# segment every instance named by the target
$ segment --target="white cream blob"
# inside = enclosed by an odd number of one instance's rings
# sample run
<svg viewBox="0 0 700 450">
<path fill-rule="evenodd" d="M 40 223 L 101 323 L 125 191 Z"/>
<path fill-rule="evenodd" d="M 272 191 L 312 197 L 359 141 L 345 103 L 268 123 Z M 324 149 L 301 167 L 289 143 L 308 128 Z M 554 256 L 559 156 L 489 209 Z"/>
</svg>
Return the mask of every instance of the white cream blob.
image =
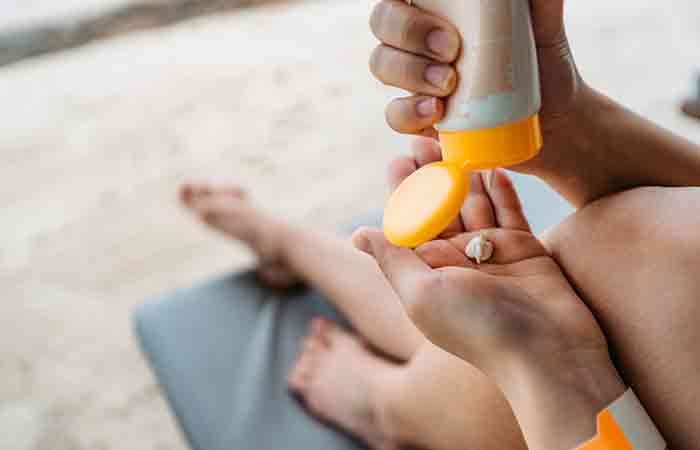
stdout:
<svg viewBox="0 0 700 450">
<path fill-rule="evenodd" d="M 470 240 L 466 247 L 465 253 L 468 258 L 475 260 L 477 264 L 488 261 L 493 255 L 494 248 L 493 244 L 489 241 L 481 234 Z"/>
</svg>

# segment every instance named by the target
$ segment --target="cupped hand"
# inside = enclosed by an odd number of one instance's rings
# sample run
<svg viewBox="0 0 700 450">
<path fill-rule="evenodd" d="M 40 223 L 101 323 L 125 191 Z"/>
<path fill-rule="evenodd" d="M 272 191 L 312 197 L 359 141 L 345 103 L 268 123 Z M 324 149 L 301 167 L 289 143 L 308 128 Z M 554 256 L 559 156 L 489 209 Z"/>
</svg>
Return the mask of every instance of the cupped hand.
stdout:
<svg viewBox="0 0 700 450">
<path fill-rule="evenodd" d="M 502 355 L 536 360 L 553 355 L 568 357 L 581 353 L 595 353 L 607 358 L 606 340 L 592 314 L 571 287 L 558 266 L 538 239 L 533 235 L 512 182 L 503 170 L 494 170 L 489 177 L 480 172 L 471 175 L 471 191 L 462 210 L 461 217 L 448 233 L 413 250 L 392 246 L 379 230 L 361 229 L 354 236 L 354 243 L 360 249 L 373 256 L 400 298 L 412 320 L 432 342 L 488 372 L 503 364 Z M 389 170 L 390 183 L 394 186 L 421 166 L 439 160 L 439 153 L 427 138 L 418 142 L 413 156 L 396 159 Z M 465 250 L 469 241 L 480 234 L 494 244 L 494 254 L 486 263 L 478 264 L 466 256 Z"/>
</svg>

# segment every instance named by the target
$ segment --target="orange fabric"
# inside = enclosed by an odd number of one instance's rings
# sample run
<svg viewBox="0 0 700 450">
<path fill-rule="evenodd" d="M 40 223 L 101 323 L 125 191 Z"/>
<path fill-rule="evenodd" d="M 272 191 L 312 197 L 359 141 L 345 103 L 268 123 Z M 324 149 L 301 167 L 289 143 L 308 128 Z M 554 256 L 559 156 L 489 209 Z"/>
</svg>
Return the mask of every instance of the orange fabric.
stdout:
<svg viewBox="0 0 700 450">
<path fill-rule="evenodd" d="M 594 438 L 583 445 L 577 448 L 577 450 L 635 450 L 626 437 L 623 431 L 617 423 L 612 413 L 606 410 L 599 414 L 597 419 L 598 431 L 598 435 Z"/>
</svg>

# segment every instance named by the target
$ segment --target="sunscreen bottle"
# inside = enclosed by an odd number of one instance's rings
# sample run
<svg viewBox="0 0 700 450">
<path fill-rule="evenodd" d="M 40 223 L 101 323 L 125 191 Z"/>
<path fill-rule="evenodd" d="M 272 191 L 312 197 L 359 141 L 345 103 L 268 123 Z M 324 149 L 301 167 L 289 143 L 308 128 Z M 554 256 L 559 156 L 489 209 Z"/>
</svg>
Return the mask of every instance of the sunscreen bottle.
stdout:
<svg viewBox="0 0 700 450">
<path fill-rule="evenodd" d="M 413 5 L 454 23 L 461 35 L 463 48 L 455 65 L 459 78 L 456 90 L 447 100 L 445 116 L 437 126 L 444 161 L 423 167 L 407 178 L 391 196 L 384 213 L 384 231 L 388 240 L 398 246 L 415 247 L 436 237 L 457 217 L 468 192 L 469 171 L 511 166 L 528 160 L 537 155 L 543 143 L 539 123 L 538 114 L 541 104 L 538 66 L 529 5 L 529 0 L 413 0 Z"/>
</svg>

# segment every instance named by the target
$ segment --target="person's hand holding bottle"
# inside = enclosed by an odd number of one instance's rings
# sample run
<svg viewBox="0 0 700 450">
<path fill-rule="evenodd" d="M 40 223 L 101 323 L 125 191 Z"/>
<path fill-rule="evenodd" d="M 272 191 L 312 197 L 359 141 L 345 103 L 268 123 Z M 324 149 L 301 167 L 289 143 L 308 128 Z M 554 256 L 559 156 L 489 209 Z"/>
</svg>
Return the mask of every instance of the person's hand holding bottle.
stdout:
<svg viewBox="0 0 700 450">
<path fill-rule="evenodd" d="M 540 70 L 542 105 L 540 116 L 545 146 L 536 158 L 511 168 L 517 171 L 535 175 L 543 179 L 578 207 L 606 195 L 639 186 L 650 185 L 699 185 L 700 161 L 696 146 L 664 130 L 620 106 L 588 86 L 583 80 L 573 59 L 564 25 L 564 0 L 531 0 L 530 5 Z M 372 31 L 381 42 L 371 55 L 370 68 L 375 77 L 383 83 L 408 90 L 412 95 L 394 100 L 386 107 L 386 119 L 391 128 L 401 133 L 436 136 L 433 126 L 443 117 L 446 97 L 453 92 L 459 80 L 453 65 L 460 53 L 462 44 L 459 32 L 451 23 L 400 0 L 381 0 L 371 13 L 370 24 Z"/>
</svg>

